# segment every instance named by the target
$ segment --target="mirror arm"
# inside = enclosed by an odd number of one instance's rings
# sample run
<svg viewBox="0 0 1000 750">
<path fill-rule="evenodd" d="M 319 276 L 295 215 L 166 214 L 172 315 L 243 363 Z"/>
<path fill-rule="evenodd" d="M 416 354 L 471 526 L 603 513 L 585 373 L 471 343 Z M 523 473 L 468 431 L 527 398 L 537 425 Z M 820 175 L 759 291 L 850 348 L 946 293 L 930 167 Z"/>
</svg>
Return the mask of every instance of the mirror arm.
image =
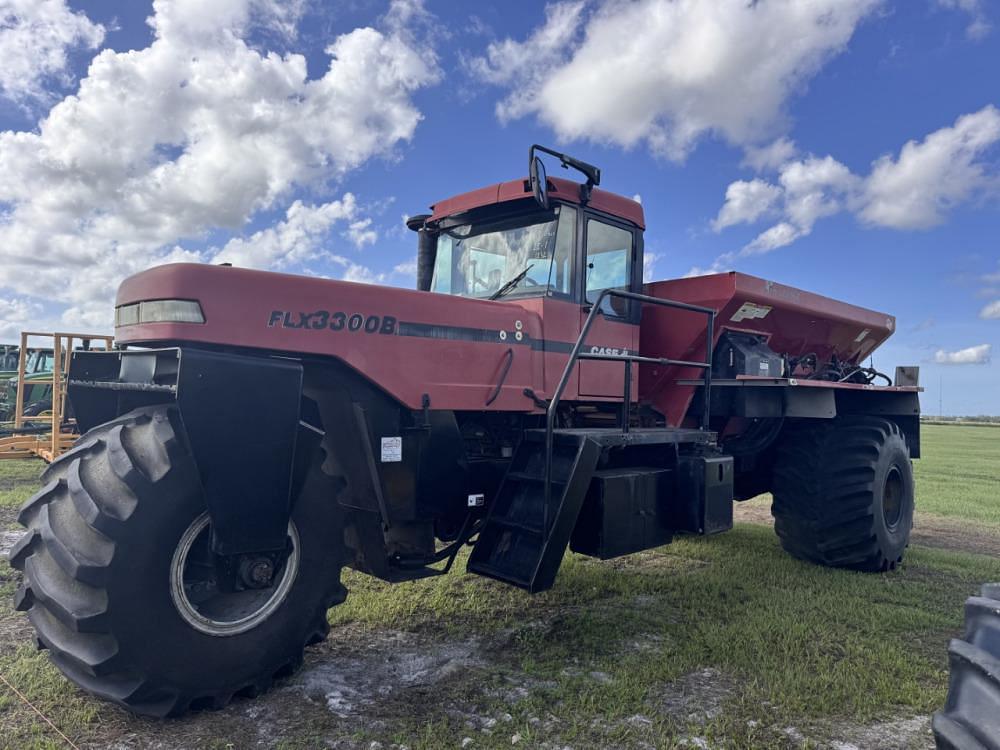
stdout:
<svg viewBox="0 0 1000 750">
<path fill-rule="evenodd" d="M 600 185 L 601 173 L 600 168 L 577 159 L 568 155 L 534 143 L 529 150 L 529 172 L 533 163 L 536 150 L 559 159 L 562 167 L 567 169 L 571 168 L 577 170 L 586 177 L 586 183 L 581 185 L 580 194 L 581 203 L 587 203 L 590 199 L 594 187 Z"/>
</svg>

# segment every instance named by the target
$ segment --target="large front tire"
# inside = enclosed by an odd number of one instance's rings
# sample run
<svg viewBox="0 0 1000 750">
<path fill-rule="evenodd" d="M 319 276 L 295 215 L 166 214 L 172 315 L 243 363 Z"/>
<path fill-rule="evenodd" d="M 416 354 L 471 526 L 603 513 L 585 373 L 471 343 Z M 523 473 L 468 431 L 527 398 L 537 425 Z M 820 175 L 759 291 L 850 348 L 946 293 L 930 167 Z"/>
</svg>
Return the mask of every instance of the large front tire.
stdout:
<svg viewBox="0 0 1000 750">
<path fill-rule="evenodd" d="M 181 605 L 186 599 L 177 586 L 179 550 L 205 543 L 207 516 L 197 471 L 180 435 L 177 410 L 164 406 L 136 410 L 90 432 L 44 472 L 45 487 L 25 504 L 18 519 L 29 531 L 11 553 L 11 564 L 25 574 L 15 602 L 28 616 L 58 669 L 83 688 L 138 713 L 157 717 L 176 715 L 190 708 L 225 706 L 235 694 L 254 695 L 269 688 L 274 678 L 290 673 L 301 664 L 304 646 L 322 640 L 328 631 L 325 611 L 347 595 L 339 580 L 343 556 L 339 507 L 334 496 L 322 493 L 324 477 L 318 469 L 295 506 L 289 531 L 295 538 L 293 575 L 276 575 L 274 585 L 285 589 L 260 596 L 260 608 L 248 607 L 244 618 L 223 607 L 210 611 L 205 628 Z"/>
<path fill-rule="evenodd" d="M 784 549 L 795 557 L 822 565 L 874 572 L 893 570 L 901 562 L 910 537 L 914 508 L 914 481 L 909 451 L 904 437 L 896 424 L 885 419 L 868 416 L 849 416 L 827 421 L 809 420 L 790 425 L 780 440 L 774 469 L 772 514 L 775 519 L 775 530 Z"/>
</svg>

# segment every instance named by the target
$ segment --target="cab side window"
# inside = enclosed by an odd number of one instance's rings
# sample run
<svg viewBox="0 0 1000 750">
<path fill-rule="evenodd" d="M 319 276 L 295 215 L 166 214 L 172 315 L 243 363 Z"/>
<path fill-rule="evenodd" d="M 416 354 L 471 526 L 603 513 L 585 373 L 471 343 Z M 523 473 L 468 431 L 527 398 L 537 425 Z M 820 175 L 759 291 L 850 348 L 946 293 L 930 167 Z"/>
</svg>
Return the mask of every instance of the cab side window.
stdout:
<svg viewBox="0 0 1000 750">
<path fill-rule="evenodd" d="M 559 213 L 554 256 L 550 270 L 549 287 L 550 291 L 565 295 L 572 295 L 571 281 L 572 277 L 573 255 L 577 246 L 575 242 L 577 215 L 576 209 L 568 205 L 561 205 L 557 208 Z"/>
<path fill-rule="evenodd" d="M 586 237 L 586 298 L 588 303 L 594 303 L 602 290 L 610 288 L 628 290 L 630 285 L 630 271 L 632 263 L 634 238 L 632 232 L 594 219 L 588 219 Z M 603 312 L 610 315 L 624 316 L 628 307 L 627 301 L 615 298 L 606 298 L 602 305 Z"/>
</svg>

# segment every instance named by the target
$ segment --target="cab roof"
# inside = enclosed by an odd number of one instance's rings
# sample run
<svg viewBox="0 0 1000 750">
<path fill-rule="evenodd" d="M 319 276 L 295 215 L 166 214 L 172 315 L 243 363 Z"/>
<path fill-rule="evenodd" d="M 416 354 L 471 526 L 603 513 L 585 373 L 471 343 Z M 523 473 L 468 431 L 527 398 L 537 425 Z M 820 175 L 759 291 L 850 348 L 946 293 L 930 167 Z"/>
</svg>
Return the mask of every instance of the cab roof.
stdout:
<svg viewBox="0 0 1000 750">
<path fill-rule="evenodd" d="M 530 182 L 526 179 L 498 183 L 436 202 L 431 207 L 433 213 L 428 221 L 433 222 L 474 209 L 533 197 Z M 620 195 L 593 187 L 588 206 L 633 224 L 641 229 L 645 228 L 643 208 L 640 203 Z M 548 177 L 548 197 L 569 203 L 580 204 L 581 184 L 567 179 Z"/>
</svg>

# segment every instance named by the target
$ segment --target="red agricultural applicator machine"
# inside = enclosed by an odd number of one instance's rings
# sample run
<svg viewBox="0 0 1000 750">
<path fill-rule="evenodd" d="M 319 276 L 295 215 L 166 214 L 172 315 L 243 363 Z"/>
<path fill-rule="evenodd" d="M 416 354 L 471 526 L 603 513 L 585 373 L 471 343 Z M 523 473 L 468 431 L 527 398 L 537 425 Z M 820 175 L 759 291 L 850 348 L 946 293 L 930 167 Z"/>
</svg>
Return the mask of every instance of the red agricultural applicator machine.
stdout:
<svg viewBox="0 0 1000 750">
<path fill-rule="evenodd" d="M 58 668 L 82 687 L 140 713 L 163 716 L 259 692 L 302 662 L 303 648 L 327 635 L 326 610 L 347 597 L 339 575 L 344 565 L 394 583 L 440 574 L 471 544 L 467 570 L 537 593 L 552 586 L 566 549 L 604 559 L 665 544 L 678 534 L 712 535 L 731 528 L 733 502 L 771 491 L 778 537 L 791 555 L 820 564 L 878 572 L 900 563 L 910 535 L 914 501 L 911 460 L 920 453 L 918 390 L 912 368 L 898 368 L 895 382 L 863 364 L 894 330 L 893 317 L 734 272 L 643 284 L 643 206 L 599 188 L 600 170 L 564 154 L 533 146 L 528 177 L 475 190 L 435 204 L 432 213 L 409 220 L 419 236 L 417 291 L 216 266 L 181 264 L 153 268 L 123 281 L 116 302 L 116 352 L 74 352 L 67 386 L 84 437 L 45 471 L 45 487 L 26 504 L 20 518 L 29 531 L 11 556 L 25 578 L 17 597 Z M 546 177 L 539 151 L 584 175 L 583 183 Z"/>
</svg>

